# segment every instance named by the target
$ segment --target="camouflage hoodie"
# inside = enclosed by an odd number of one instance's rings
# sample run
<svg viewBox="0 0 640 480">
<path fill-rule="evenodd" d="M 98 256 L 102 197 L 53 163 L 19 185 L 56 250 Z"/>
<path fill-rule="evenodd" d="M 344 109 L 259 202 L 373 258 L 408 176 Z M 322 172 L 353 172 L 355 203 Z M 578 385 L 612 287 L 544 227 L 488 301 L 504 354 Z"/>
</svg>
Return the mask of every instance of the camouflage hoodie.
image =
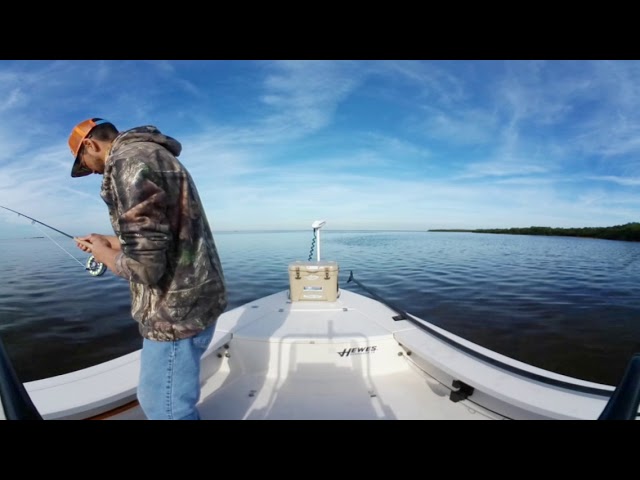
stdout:
<svg viewBox="0 0 640 480">
<path fill-rule="evenodd" d="M 189 173 L 176 157 L 180 154 L 182 146 L 178 141 L 161 133 L 155 126 L 142 126 L 120 133 L 113 143 L 106 162 L 101 191 L 101 196 L 107 205 L 112 226 L 122 245 L 122 252 L 117 262 L 119 266 L 117 274 L 129 279 L 132 301 L 131 314 L 138 323 L 141 335 L 145 338 L 161 341 L 171 341 L 193 336 L 215 322 L 227 305 L 226 287 L 219 257 L 209 225 L 195 185 Z"/>
</svg>

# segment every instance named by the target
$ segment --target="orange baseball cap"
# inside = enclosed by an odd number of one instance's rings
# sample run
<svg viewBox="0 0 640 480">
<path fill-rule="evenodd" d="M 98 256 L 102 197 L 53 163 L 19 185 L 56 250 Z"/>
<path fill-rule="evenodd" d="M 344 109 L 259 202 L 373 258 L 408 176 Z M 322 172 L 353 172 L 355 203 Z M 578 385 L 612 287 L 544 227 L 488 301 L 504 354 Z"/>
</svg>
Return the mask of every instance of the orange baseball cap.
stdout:
<svg viewBox="0 0 640 480">
<path fill-rule="evenodd" d="M 71 176 L 74 177 L 81 177 L 93 173 L 91 170 L 82 165 L 78 156 L 80 150 L 82 145 L 82 141 L 89 135 L 95 126 L 105 123 L 111 123 L 106 120 L 99 118 L 91 118 L 77 124 L 73 129 L 69 137 L 68 142 L 71 152 L 75 159 L 72 167 Z"/>
</svg>

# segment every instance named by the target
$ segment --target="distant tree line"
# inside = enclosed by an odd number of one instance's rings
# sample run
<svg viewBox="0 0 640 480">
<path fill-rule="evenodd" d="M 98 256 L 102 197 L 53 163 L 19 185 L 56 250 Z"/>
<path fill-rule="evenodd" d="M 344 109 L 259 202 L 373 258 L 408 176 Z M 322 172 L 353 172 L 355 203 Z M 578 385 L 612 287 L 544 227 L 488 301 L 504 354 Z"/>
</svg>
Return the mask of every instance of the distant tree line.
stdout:
<svg viewBox="0 0 640 480">
<path fill-rule="evenodd" d="M 633 241 L 640 241 L 640 223 L 636 222 L 609 227 L 558 228 L 535 226 L 524 228 L 494 229 L 454 230 L 429 230 L 432 231 L 445 231 L 452 232 L 456 231 L 461 232 L 511 234 L 520 235 L 568 236 L 575 237 L 584 237 L 614 240 Z"/>
</svg>

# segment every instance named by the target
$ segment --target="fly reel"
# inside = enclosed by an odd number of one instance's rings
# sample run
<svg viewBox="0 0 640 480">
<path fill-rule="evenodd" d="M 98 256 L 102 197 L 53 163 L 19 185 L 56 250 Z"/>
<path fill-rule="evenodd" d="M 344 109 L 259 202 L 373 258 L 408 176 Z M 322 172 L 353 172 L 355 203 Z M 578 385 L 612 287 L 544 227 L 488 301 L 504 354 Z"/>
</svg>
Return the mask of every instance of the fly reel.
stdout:
<svg viewBox="0 0 640 480">
<path fill-rule="evenodd" d="M 92 254 L 88 259 L 85 266 L 90 275 L 95 276 L 100 276 L 104 274 L 106 270 L 106 266 L 102 263 L 97 262 Z"/>
</svg>

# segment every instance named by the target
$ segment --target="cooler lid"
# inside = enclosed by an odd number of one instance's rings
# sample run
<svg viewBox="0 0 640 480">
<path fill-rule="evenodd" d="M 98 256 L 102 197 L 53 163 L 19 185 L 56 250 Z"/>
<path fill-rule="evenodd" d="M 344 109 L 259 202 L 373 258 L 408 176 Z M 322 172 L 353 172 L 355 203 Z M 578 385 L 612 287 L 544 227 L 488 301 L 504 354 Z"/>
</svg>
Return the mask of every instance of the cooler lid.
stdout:
<svg viewBox="0 0 640 480">
<path fill-rule="evenodd" d="M 338 266 L 337 262 L 333 261 L 296 261 L 289 264 L 289 271 L 294 271 L 298 269 L 306 271 L 317 271 L 319 270 L 324 271 L 328 268 L 329 271 L 338 271 Z"/>
</svg>

